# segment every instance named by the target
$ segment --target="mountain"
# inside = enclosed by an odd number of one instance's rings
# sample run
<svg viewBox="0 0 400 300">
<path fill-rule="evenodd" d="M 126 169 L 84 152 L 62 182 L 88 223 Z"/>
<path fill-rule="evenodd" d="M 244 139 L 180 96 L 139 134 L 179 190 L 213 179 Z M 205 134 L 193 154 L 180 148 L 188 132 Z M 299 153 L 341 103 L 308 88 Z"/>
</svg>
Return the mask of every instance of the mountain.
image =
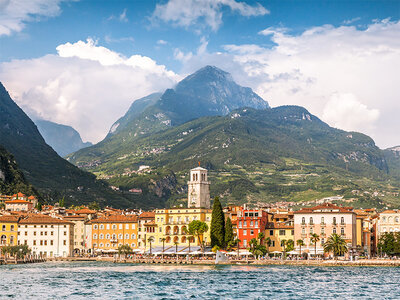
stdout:
<svg viewBox="0 0 400 300">
<path fill-rule="evenodd" d="M 41 195 L 49 202 L 58 201 L 61 197 L 65 197 L 66 204 L 82 204 L 96 201 L 101 205 L 112 205 L 120 207 L 135 207 L 134 199 L 119 194 L 112 191 L 105 182 L 96 180 L 94 175 L 79 169 L 62 158 L 46 143 L 33 122 L 16 104 L 10 97 L 4 86 L 0 82 L 0 144 L 4 146 L 13 156 L 29 182 L 38 189 Z"/>
<path fill-rule="evenodd" d="M 396 146 L 384 150 L 384 155 L 389 167 L 389 173 L 396 178 L 400 180 L 400 146 Z"/>
<path fill-rule="evenodd" d="M 35 123 L 40 133 L 43 137 L 48 145 L 50 145 L 59 155 L 63 157 L 69 154 L 86 147 L 92 146 L 92 143 L 88 142 L 84 143 L 81 138 L 80 134 L 76 130 L 70 126 L 55 123 L 50 121 L 42 120 L 36 120 Z"/>
<path fill-rule="evenodd" d="M 238 108 L 247 107 L 258 109 L 269 109 L 269 104 L 249 88 L 242 87 L 235 83 L 229 73 L 212 66 L 206 66 L 179 82 L 174 89 L 168 89 L 161 95 L 157 93 L 135 101 L 125 116 L 113 124 L 107 137 L 99 143 L 91 147 L 86 148 L 68 156 L 69 161 L 80 166 L 87 166 L 96 165 L 98 161 L 106 159 L 116 153 L 127 151 L 135 144 L 137 139 L 147 135 L 162 131 L 167 129 L 204 116 L 223 116 Z"/>
<path fill-rule="evenodd" d="M 14 158 L 11 154 L 6 151 L 7 150 L 0 145 L 0 194 L 11 195 L 16 193 L 21 192 L 27 195 L 34 195 L 38 196 L 37 191 L 27 181 L 23 173 L 19 168 Z"/>
</svg>

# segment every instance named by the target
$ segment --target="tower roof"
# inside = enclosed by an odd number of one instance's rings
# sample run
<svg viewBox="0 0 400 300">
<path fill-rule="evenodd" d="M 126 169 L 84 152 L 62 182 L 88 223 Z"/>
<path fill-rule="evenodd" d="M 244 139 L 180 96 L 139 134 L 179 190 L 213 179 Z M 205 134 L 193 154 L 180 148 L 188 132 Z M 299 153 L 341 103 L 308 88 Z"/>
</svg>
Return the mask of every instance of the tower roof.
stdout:
<svg viewBox="0 0 400 300">
<path fill-rule="evenodd" d="M 193 169 L 191 169 L 191 171 L 198 170 L 207 171 L 207 169 L 203 168 L 199 166 L 200 167 L 197 167 Z"/>
</svg>

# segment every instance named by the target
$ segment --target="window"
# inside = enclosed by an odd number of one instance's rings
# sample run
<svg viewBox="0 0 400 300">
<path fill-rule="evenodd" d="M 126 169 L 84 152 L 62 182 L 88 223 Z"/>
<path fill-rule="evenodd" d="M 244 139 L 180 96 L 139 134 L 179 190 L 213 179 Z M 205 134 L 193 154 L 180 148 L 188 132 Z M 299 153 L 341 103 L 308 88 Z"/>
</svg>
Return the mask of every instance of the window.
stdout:
<svg viewBox="0 0 400 300">
<path fill-rule="evenodd" d="M 97 239 L 97 234 L 94 234 L 93 237 L 93 239 Z"/>
<path fill-rule="evenodd" d="M 345 224 L 344 217 L 341 217 L 341 224 Z"/>
<path fill-rule="evenodd" d="M 36 231 L 35 232 L 34 230 L 33 235 L 36 236 Z"/>
<path fill-rule="evenodd" d="M 110 234 L 106 234 L 106 239 L 110 239 Z"/>
<path fill-rule="evenodd" d="M 321 234 L 325 234 L 325 228 L 323 226 L 321 229 Z"/>
<path fill-rule="evenodd" d="M 96 224 L 92 227 L 96 230 L 98 229 L 98 225 Z"/>
<path fill-rule="evenodd" d="M 121 224 L 119 224 L 119 229 L 123 229 L 123 225 Z"/>
<path fill-rule="evenodd" d="M 102 223 L 100 226 L 100 229 L 104 229 L 104 225 Z"/>
<path fill-rule="evenodd" d="M 291 230 L 291 235 L 294 236 L 294 230 L 295 229 Z"/>
<path fill-rule="evenodd" d="M 396 223 L 400 222 L 399 221 L 399 217 L 396 217 L 395 220 Z"/>
<path fill-rule="evenodd" d="M 129 224 L 126 224 L 125 229 L 129 229 Z"/>
<path fill-rule="evenodd" d="M 305 222 L 305 217 L 302 217 L 302 223 L 304 226 Z"/>
<path fill-rule="evenodd" d="M 255 228 L 258 228 L 258 221 L 255 221 Z"/>
<path fill-rule="evenodd" d="M 132 248 L 135 248 L 136 247 L 135 243 L 132 243 Z"/>
<path fill-rule="evenodd" d="M 134 234 L 132 234 L 132 239 L 136 239 L 136 235 Z"/>
<path fill-rule="evenodd" d="M 64 230 L 64 236 L 68 235 L 67 234 L 66 230 L 65 232 Z"/>
<path fill-rule="evenodd" d="M 159 227 L 159 231 L 161 234 L 162 231 L 162 227 Z"/>
<path fill-rule="evenodd" d="M 36 245 L 36 240 L 34 240 L 33 243 L 33 245 Z"/>
<path fill-rule="evenodd" d="M 250 222 L 250 227 L 253 227 L 253 221 Z"/>
<path fill-rule="evenodd" d="M 306 232 L 305 228 L 302 228 L 302 234 L 306 234 Z"/>
<path fill-rule="evenodd" d="M 52 237 L 54 234 L 54 232 L 53 231 L 50 232 L 51 234 Z"/>
<path fill-rule="evenodd" d="M 336 228 L 334 226 L 333 231 L 333 233 L 336 234 L 337 232 L 336 233 Z"/>
<path fill-rule="evenodd" d="M 113 241 L 114 240 L 117 238 L 116 234 L 113 234 L 112 237 Z"/>
<path fill-rule="evenodd" d="M 100 234 L 99 238 L 102 239 L 104 239 L 104 235 L 102 234 Z"/>
<path fill-rule="evenodd" d="M 40 240 L 40 244 L 42 247 L 43 244 L 43 240 Z"/>
<path fill-rule="evenodd" d="M 44 240 L 44 245 L 47 245 L 47 240 Z"/>
<path fill-rule="evenodd" d="M 14 225 L 11 225 L 10 227 L 10 231 L 14 231 Z"/>
<path fill-rule="evenodd" d="M 313 225 L 313 219 L 314 218 L 310 217 L 310 225 Z"/>
<path fill-rule="evenodd" d="M 44 235 L 47 236 L 47 231 L 46 232 L 45 230 Z"/>
<path fill-rule="evenodd" d="M 243 230 L 243 235 L 247 235 L 247 230 Z"/>
<path fill-rule="evenodd" d="M 325 241 L 324 242 L 324 238 L 322 238 L 321 241 L 321 245 L 323 245 Z"/>
<path fill-rule="evenodd" d="M 118 236 L 118 239 L 122 239 L 123 237 L 122 233 L 121 235 L 120 233 Z"/>
<path fill-rule="evenodd" d="M 66 240 L 63 240 L 63 245 L 66 246 L 67 242 Z"/>
<path fill-rule="evenodd" d="M 40 235 L 43 236 L 43 231 L 40 231 Z"/>
<path fill-rule="evenodd" d="M 246 249 L 247 245 L 247 240 L 243 240 L 243 245 Z"/>
<path fill-rule="evenodd" d="M 242 221 L 240 221 L 239 224 L 239 228 L 242 228 Z"/>
<path fill-rule="evenodd" d="M 129 234 L 125 234 L 125 239 L 129 239 Z"/>
<path fill-rule="evenodd" d="M 135 224 L 132 224 L 132 229 L 135 229 L 136 228 Z"/>
<path fill-rule="evenodd" d="M 105 245 L 102 243 L 101 242 L 99 246 L 102 247 Z"/>
<path fill-rule="evenodd" d="M 313 228 L 314 227 L 310 227 L 310 235 L 314 233 Z"/>
<path fill-rule="evenodd" d="M 280 236 L 285 235 L 285 230 L 281 230 L 283 229 L 279 230 L 279 234 Z"/>
<path fill-rule="evenodd" d="M 345 233 L 344 228 L 341 228 L 341 235 L 344 235 Z"/>
<path fill-rule="evenodd" d="M 270 230 L 270 231 L 269 235 L 272 236 L 273 236 L 274 233 L 273 230 Z"/>
<path fill-rule="evenodd" d="M 333 217 L 333 224 L 336 225 L 336 217 Z"/>
<path fill-rule="evenodd" d="M 275 247 L 275 241 L 272 241 L 272 247 Z"/>
<path fill-rule="evenodd" d="M 29 235 L 28 234 L 27 230 L 26 232 L 25 230 L 25 236 Z"/>
<path fill-rule="evenodd" d="M 386 216 L 382 217 L 382 221 L 385 222 L 386 222 L 386 217 L 384 217 Z"/>
<path fill-rule="evenodd" d="M 324 217 L 321 217 L 321 224 L 325 224 L 324 219 Z"/>
<path fill-rule="evenodd" d="M 250 235 L 254 235 L 254 230 L 250 230 Z"/>
</svg>

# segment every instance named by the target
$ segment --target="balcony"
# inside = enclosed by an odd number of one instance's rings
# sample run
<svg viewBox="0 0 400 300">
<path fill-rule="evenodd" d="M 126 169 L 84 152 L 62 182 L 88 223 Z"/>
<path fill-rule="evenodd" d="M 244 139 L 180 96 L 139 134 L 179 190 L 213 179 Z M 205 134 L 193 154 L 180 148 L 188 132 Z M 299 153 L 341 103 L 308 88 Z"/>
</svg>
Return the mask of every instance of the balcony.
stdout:
<svg viewBox="0 0 400 300">
<path fill-rule="evenodd" d="M 112 239 L 111 238 L 110 243 L 116 243 L 119 241 L 116 239 Z"/>
</svg>

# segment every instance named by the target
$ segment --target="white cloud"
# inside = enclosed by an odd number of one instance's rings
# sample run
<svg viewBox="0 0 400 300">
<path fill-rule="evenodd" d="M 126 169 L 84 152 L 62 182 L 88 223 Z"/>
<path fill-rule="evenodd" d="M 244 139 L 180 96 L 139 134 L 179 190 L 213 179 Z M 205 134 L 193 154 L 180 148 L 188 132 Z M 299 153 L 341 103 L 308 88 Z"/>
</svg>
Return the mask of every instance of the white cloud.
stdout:
<svg viewBox="0 0 400 300">
<path fill-rule="evenodd" d="M 239 2 L 234 0 L 170 0 L 164 4 L 157 4 L 154 12 L 152 16 L 152 20 L 160 20 L 171 23 L 177 26 L 181 26 L 187 28 L 192 25 L 202 22 L 213 30 L 216 31 L 222 23 L 222 11 L 223 7 L 227 7 L 234 12 L 239 13 L 240 15 L 248 17 L 253 16 L 260 16 L 269 14 L 268 10 L 258 3 L 252 6 L 243 2 Z"/>
<path fill-rule="evenodd" d="M 168 44 L 168 42 L 164 40 L 161 39 L 157 41 L 157 44 L 160 45 L 164 45 Z"/>
<path fill-rule="evenodd" d="M 113 123 L 126 112 L 133 100 L 153 92 L 161 91 L 174 85 L 180 77 L 148 57 L 137 55 L 127 57 L 103 47 L 99 46 L 89 38 L 86 42 L 67 43 L 57 47 L 58 55 L 47 55 L 36 59 L 22 60 L 14 60 L 0 65 L 0 77 L 16 102 L 29 114 L 34 117 L 39 117 L 56 122 L 72 126 L 78 130 L 84 139 L 96 142 L 103 138 Z"/>
<path fill-rule="evenodd" d="M 298 35 L 287 34 L 287 29 L 269 28 L 260 32 L 276 44 L 271 48 L 265 48 L 259 45 L 224 45 L 224 52 L 195 54 L 185 60 L 182 72 L 189 73 L 206 64 L 213 64 L 230 72 L 240 84 L 251 87 L 273 106 L 290 104 L 303 106 L 326 121 L 331 125 L 350 130 L 360 131 L 372 136 L 380 146 L 384 147 L 399 144 L 398 130 L 400 126 L 400 119 L 397 115 L 400 110 L 400 84 L 398 84 L 398 70 L 400 70 L 400 22 L 386 19 L 371 24 L 362 29 L 352 26 L 335 27 L 331 25 L 327 25 L 311 28 Z M 357 111 L 357 120 L 342 109 L 340 117 L 334 118 L 328 112 L 328 108 L 334 106 L 332 99 L 337 99 L 338 95 L 342 95 L 340 103 L 344 110 L 344 101 L 349 101 Z M 361 121 L 360 114 L 364 114 L 365 120 Z"/>
<path fill-rule="evenodd" d="M 69 0 L 0 0 L 0 35 L 11 35 L 12 33 L 19 32 L 23 30 L 27 22 L 37 21 L 42 17 L 53 17 L 59 15 L 61 11 L 60 4 Z"/>
<path fill-rule="evenodd" d="M 373 129 L 375 122 L 379 117 L 379 110 L 369 108 L 358 100 L 353 94 L 339 94 L 337 93 L 332 95 L 330 100 L 326 104 L 323 110 L 322 118 L 331 125 L 342 129 L 350 131 L 356 128 L 363 128 L 369 130 Z"/>
<path fill-rule="evenodd" d="M 119 21 L 124 22 L 128 22 L 127 13 L 127 9 L 125 8 L 121 14 L 119 16 Z"/>
</svg>

